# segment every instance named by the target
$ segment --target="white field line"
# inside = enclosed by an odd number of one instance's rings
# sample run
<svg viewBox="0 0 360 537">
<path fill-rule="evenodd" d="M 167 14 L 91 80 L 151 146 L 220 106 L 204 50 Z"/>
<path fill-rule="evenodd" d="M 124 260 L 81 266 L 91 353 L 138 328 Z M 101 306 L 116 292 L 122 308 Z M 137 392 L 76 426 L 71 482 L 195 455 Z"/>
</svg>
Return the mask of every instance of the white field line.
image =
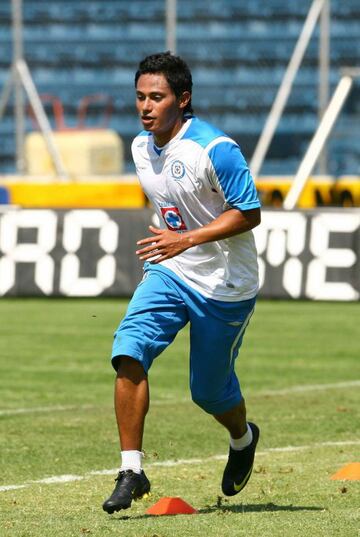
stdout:
<svg viewBox="0 0 360 537">
<path fill-rule="evenodd" d="M 346 381 L 335 383 L 324 384 L 304 385 L 293 386 L 285 389 L 261 391 L 253 394 L 250 392 L 249 397 L 268 397 L 316 391 L 357 387 L 360 387 L 360 380 L 356 380 L 352 381 Z M 7 416 L 37 413 L 46 413 L 67 411 L 76 410 L 90 410 L 100 407 L 96 405 L 55 405 L 53 406 L 49 406 L 29 407 L 0 410 L 0 416 Z M 178 404 L 190 402 L 190 398 L 184 398 L 178 399 L 169 397 L 165 399 L 157 400 L 153 400 L 151 403 L 152 406 L 161 406 L 169 404 Z"/>
<path fill-rule="evenodd" d="M 334 383 L 324 384 L 305 385 L 293 386 L 288 388 L 276 390 L 272 390 L 261 392 L 257 392 L 255 396 L 274 396 L 301 393 L 315 391 L 319 391 L 331 389 L 338 389 L 356 387 L 360 387 L 360 380 L 354 380 L 352 381 L 347 381 Z"/>
<path fill-rule="evenodd" d="M 77 410 L 85 410 L 97 408 L 93 405 L 55 405 L 53 406 L 49 406 L 29 407 L 9 409 L 0 410 L 0 416 L 8 416 L 25 414 L 46 413 L 66 411 Z"/>
<path fill-rule="evenodd" d="M 43 484 L 49 484 L 66 483 L 88 479 L 94 476 L 113 475 L 117 475 L 118 468 L 86 472 L 84 475 L 65 475 L 53 476 L 38 480 L 31 481 L 20 485 L 12 485 L 0 486 L 0 492 L 4 492 L 26 488 L 32 485 Z M 269 448 L 265 450 L 257 452 L 255 456 L 265 456 L 273 452 L 278 453 L 299 452 L 324 447 L 339 447 L 360 445 L 360 440 L 352 441 L 333 441 L 300 446 L 289 446 L 274 448 Z M 186 465 L 201 464 L 216 460 L 226 460 L 228 455 L 215 455 L 210 457 L 204 458 L 180 459 L 154 462 L 147 465 L 147 468 L 156 467 L 173 467 Z"/>
<path fill-rule="evenodd" d="M 13 408 L 15 409 L 6 409 L 0 410 L 0 416 L 12 416 L 26 414 L 49 413 L 56 412 L 60 412 L 86 410 L 92 410 L 101 408 L 102 405 L 55 405 L 51 406 L 27 407 Z M 151 401 L 151 406 L 161 406 L 169 404 L 174 404 L 190 402 L 190 398 L 166 398 L 168 399 L 157 400 Z"/>
</svg>

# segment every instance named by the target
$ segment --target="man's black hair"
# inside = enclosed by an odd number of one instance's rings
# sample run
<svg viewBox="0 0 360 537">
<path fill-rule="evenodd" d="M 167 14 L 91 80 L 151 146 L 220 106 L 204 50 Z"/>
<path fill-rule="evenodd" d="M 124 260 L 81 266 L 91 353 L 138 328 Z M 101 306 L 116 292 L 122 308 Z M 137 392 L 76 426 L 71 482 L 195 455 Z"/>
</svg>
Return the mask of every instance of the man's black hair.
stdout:
<svg viewBox="0 0 360 537">
<path fill-rule="evenodd" d="M 183 59 L 178 56 L 173 55 L 170 51 L 158 53 L 147 56 L 139 63 L 138 69 L 135 75 L 135 88 L 137 85 L 138 80 L 141 75 L 150 73 L 155 74 L 160 73 L 164 75 L 169 85 L 177 98 L 178 98 L 182 95 L 184 91 L 188 91 L 191 96 L 192 90 L 192 76 L 189 68 Z M 184 110 L 184 114 L 192 114 L 193 112 L 191 98 Z"/>
</svg>

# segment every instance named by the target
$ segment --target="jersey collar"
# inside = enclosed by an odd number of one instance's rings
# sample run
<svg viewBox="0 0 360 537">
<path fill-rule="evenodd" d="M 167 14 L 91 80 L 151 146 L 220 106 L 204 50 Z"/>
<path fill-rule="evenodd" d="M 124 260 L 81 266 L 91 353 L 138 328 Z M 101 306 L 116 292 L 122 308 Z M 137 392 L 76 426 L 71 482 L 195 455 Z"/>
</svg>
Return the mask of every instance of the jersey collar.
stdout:
<svg viewBox="0 0 360 537">
<path fill-rule="evenodd" d="M 191 117 L 187 117 L 185 122 L 184 124 L 178 132 L 168 143 L 161 147 L 156 147 L 153 137 L 153 146 L 155 153 L 160 157 L 161 153 L 177 140 L 181 139 L 189 127 L 192 121 L 192 115 Z"/>
</svg>

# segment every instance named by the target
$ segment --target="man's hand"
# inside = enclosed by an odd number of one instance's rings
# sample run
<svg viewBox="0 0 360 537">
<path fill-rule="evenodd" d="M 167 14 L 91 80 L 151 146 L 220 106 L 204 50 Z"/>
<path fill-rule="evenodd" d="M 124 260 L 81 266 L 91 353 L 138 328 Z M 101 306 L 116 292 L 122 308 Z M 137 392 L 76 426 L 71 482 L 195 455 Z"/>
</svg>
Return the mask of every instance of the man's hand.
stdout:
<svg viewBox="0 0 360 537">
<path fill-rule="evenodd" d="M 160 229 L 153 226 L 149 226 L 150 231 L 155 235 L 137 241 L 137 245 L 146 247 L 137 250 L 136 253 L 140 259 L 145 261 L 149 260 L 153 263 L 158 263 L 166 259 L 169 259 L 196 245 L 221 240 L 249 231 L 258 225 L 261 219 L 259 207 L 245 211 L 241 211 L 237 209 L 230 209 L 223 212 L 215 219 L 208 224 L 198 228 L 180 233 L 166 229 Z"/>
<path fill-rule="evenodd" d="M 142 239 L 137 242 L 137 245 L 144 247 L 136 251 L 136 253 L 142 261 L 150 260 L 153 263 L 157 263 L 166 259 L 169 259 L 181 253 L 193 245 L 191 241 L 184 236 L 186 234 L 182 234 L 166 229 L 160 229 L 153 226 L 149 226 L 150 231 L 155 235 Z"/>
</svg>

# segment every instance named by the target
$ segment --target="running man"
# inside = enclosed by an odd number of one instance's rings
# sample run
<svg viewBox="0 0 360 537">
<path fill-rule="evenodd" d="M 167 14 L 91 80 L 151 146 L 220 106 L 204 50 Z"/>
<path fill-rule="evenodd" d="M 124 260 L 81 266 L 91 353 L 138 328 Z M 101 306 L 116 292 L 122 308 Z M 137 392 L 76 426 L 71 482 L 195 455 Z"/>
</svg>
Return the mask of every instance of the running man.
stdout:
<svg viewBox="0 0 360 537">
<path fill-rule="evenodd" d="M 167 52 L 147 56 L 140 64 L 135 76 L 136 105 L 144 130 L 133 141 L 132 152 L 139 180 L 160 221 L 159 227 L 149 226 L 150 234 L 138 242 L 136 253 L 144 263 L 144 277 L 134 293 L 126 314 L 115 334 L 112 355 L 112 365 L 116 371 L 115 392 L 115 408 L 121 448 L 121 465 L 114 490 L 102 507 L 109 513 L 130 507 L 132 500 L 141 497 L 150 490 L 150 483 L 142 467 L 142 444 L 145 419 L 149 406 L 148 372 L 154 359 L 161 354 L 185 325 L 190 322 L 190 386 L 193 401 L 228 430 L 230 438 L 229 454 L 222 480 L 222 492 L 229 497 L 243 490 L 251 474 L 260 430 L 255 424 L 247 422 L 245 403 L 234 368 L 244 333 L 254 309 L 258 287 L 257 255 L 252 229 L 260 223 L 260 204 L 252 177 L 237 143 L 221 131 L 193 115 L 192 104 L 192 77 L 189 68 L 181 58 Z"/>
</svg>

